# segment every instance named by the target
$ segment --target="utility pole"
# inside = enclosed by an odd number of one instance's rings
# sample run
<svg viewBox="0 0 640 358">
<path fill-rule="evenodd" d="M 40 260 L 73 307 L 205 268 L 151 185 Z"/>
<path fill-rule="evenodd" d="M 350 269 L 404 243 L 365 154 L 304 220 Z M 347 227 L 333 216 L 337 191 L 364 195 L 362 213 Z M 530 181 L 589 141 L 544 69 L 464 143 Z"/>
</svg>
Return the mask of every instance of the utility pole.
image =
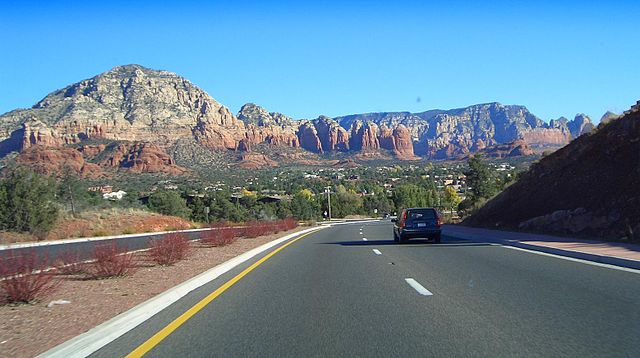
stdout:
<svg viewBox="0 0 640 358">
<path fill-rule="evenodd" d="M 330 222 L 331 220 L 331 202 L 330 200 L 331 186 L 329 186 L 325 188 L 325 192 L 327 193 L 328 207 L 328 218 Z"/>
</svg>

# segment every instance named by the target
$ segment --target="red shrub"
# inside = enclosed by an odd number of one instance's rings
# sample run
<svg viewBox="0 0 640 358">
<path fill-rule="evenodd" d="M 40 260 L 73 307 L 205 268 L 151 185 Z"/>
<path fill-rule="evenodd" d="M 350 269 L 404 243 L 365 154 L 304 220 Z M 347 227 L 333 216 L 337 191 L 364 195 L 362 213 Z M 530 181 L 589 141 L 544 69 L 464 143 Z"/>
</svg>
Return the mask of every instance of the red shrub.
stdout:
<svg viewBox="0 0 640 358">
<path fill-rule="evenodd" d="M 245 224 L 245 237 L 250 238 L 254 238 L 265 235 L 269 232 L 269 227 L 267 223 L 258 221 L 250 221 Z"/>
<path fill-rule="evenodd" d="M 159 239 L 151 240 L 149 254 L 152 260 L 157 264 L 166 266 L 171 265 L 187 257 L 190 250 L 189 242 L 184 234 L 180 233 L 170 233 Z"/>
<path fill-rule="evenodd" d="M 26 303 L 38 301 L 54 291 L 58 286 L 60 282 L 56 277 L 53 270 L 48 270 L 48 258 L 40 256 L 34 251 L 30 251 L 25 253 L 16 255 L 11 253 L 3 259 L 0 259 L 0 303 Z"/>
<path fill-rule="evenodd" d="M 286 230 L 291 230 L 297 227 L 298 225 L 298 221 L 294 218 L 287 218 L 283 220 L 283 224 Z"/>
<path fill-rule="evenodd" d="M 80 252 L 76 251 L 68 250 L 58 256 L 54 262 L 54 266 L 60 274 L 65 275 L 73 275 L 80 274 L 85 272 L 85 264 L 81 262 Z"/>
<path fill-rule="evenodd" d="M 93 251 L 93 262 L 88 267 L 87 273 L 90 278 L 98 279 L 127 276 L 133 273 L 135 266 L 132 253 L 127 253 L 126 247 L 119 247 L 115 242 L 111 244 L 96 246 Z"/>
<path fill-rule="evenodd" d="M 218 246 L 225 246 L 231 244 L 237 240 L 236 232 L 235 228 L 221 228 L 221 229 L 202 232 L 200 242 L 206 245 L 217 247 Z"/>
<path fill-rule="evenodd" d="M 228 229 L 232 230 L 234 232 L 234 236 L 238 237 L 247 237 L 247 232 L 246 227 L 232 227 Z"/>
</svg>

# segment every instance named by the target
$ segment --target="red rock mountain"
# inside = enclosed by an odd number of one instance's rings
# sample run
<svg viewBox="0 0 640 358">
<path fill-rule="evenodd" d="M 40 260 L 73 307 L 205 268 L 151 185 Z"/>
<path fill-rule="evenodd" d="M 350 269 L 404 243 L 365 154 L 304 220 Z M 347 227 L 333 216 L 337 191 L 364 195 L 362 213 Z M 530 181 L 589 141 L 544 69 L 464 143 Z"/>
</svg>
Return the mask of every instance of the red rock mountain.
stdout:
<svg viewBox="0 0 640 358">
<path fill-rule="evenodd" d="M 119 169 L 177 174 L 182 171 L 168 152 L 199 153 L 201 148 L 216 151 L 245 151 L 265 145 L 274 149 L 283 148 L 300 149 L 319 154 L 342 152 L 361 154 L 353 158 L 378 158 L 391 155 L 400 160 L 412 160 L 420 156 L 430 158 L 455 158 L 489 146 L 523 140 L 529 145 L 539 147 L 564 145 L 573 138 L 593 128 L 588 117 L 579 114 L 573 122 L 560 119 L 547 125 L 522 106 L 506 106 L 496 103 L 478 105 L 446 111 L 436 110 L 419 113 L 372 113 L 333 118 L 322 116 L 313 120 L 295 120 L 276 112 L 269 112 L 254 104 L 244 105 L 236 116 L 201 89 L 174 73 L 149 69 L 138 65 L 128 65 L 119 67 L 53 92 L 29 109 L 18 109 L 0 116 L 0 158 L 13 151 L 22 152 L 35 146 L 50 148 L 69 146 L 80 147 L 84 159 L 90 160 L 108 147 L 90 146 L 94 143 L 121 143 L 123 160 L 116 165 Z M 186 150 L 185 145 L 198 146 Z"/>
</svg>

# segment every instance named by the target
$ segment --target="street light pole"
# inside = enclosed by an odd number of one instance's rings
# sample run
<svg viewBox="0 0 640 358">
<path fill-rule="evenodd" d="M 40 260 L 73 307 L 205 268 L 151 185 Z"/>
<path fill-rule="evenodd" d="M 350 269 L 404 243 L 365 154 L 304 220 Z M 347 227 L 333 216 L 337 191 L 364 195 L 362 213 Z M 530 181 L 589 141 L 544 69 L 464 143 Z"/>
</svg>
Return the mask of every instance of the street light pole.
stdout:
<svg viewBox="0 0 640 358">
<path fill-rule="evenodd" d="M 331 187 L 329 186 L 325 188 L 325 192 L 327 193 L 328 207 L 328 218 L 330 222 L 331 220 L 331 210 L 330 193 Z"/>
</svg>

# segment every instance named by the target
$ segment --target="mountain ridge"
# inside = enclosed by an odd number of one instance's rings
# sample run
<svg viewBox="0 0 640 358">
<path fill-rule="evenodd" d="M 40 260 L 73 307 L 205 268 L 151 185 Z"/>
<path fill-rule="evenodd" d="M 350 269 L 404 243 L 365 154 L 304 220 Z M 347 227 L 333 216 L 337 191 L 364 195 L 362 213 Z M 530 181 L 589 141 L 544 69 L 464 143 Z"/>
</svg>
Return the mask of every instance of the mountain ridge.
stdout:
<svg viewBox="0 0 640 358">
<path fill-rule="evenodd" d="M 585 132 L 591 121 L 587 116 L 581 115 L 572 121 L 560 120 L 548 124 L 534 115 L 523 105 L 504 105 L 494 102 L 447 110 L 430 110 L 417 113 L 403 112 L 378 112 L 330 118 L 322 115 L 315 119 L 296 120 L 281 113 L 272 112 L 252 103 L 246 103 L 236 115 L 204 91 L 186 79 L 172 72 L 151 69 L 135 64 L 117 66 L 110 70 L 51 92 L 29 109 L 17 109 L 0 115 L 0 158 L 13 151 L 21 152 L 33 146 L 57 146 L 80 145 L 92 140 L 139 142 L 150 142 L 163 151 L 181 141 L 188 141 L 213 151 L 248 151 L 257 144 L 266 144 L 274 148 L 292 148 L 317 154 L 387 152 L 399 160 L 414 160 L 422 157 L 432 159 L 453 159 L 496 145 L 522 140 L 532 147 L 561 146 Z"/>
</svg>

